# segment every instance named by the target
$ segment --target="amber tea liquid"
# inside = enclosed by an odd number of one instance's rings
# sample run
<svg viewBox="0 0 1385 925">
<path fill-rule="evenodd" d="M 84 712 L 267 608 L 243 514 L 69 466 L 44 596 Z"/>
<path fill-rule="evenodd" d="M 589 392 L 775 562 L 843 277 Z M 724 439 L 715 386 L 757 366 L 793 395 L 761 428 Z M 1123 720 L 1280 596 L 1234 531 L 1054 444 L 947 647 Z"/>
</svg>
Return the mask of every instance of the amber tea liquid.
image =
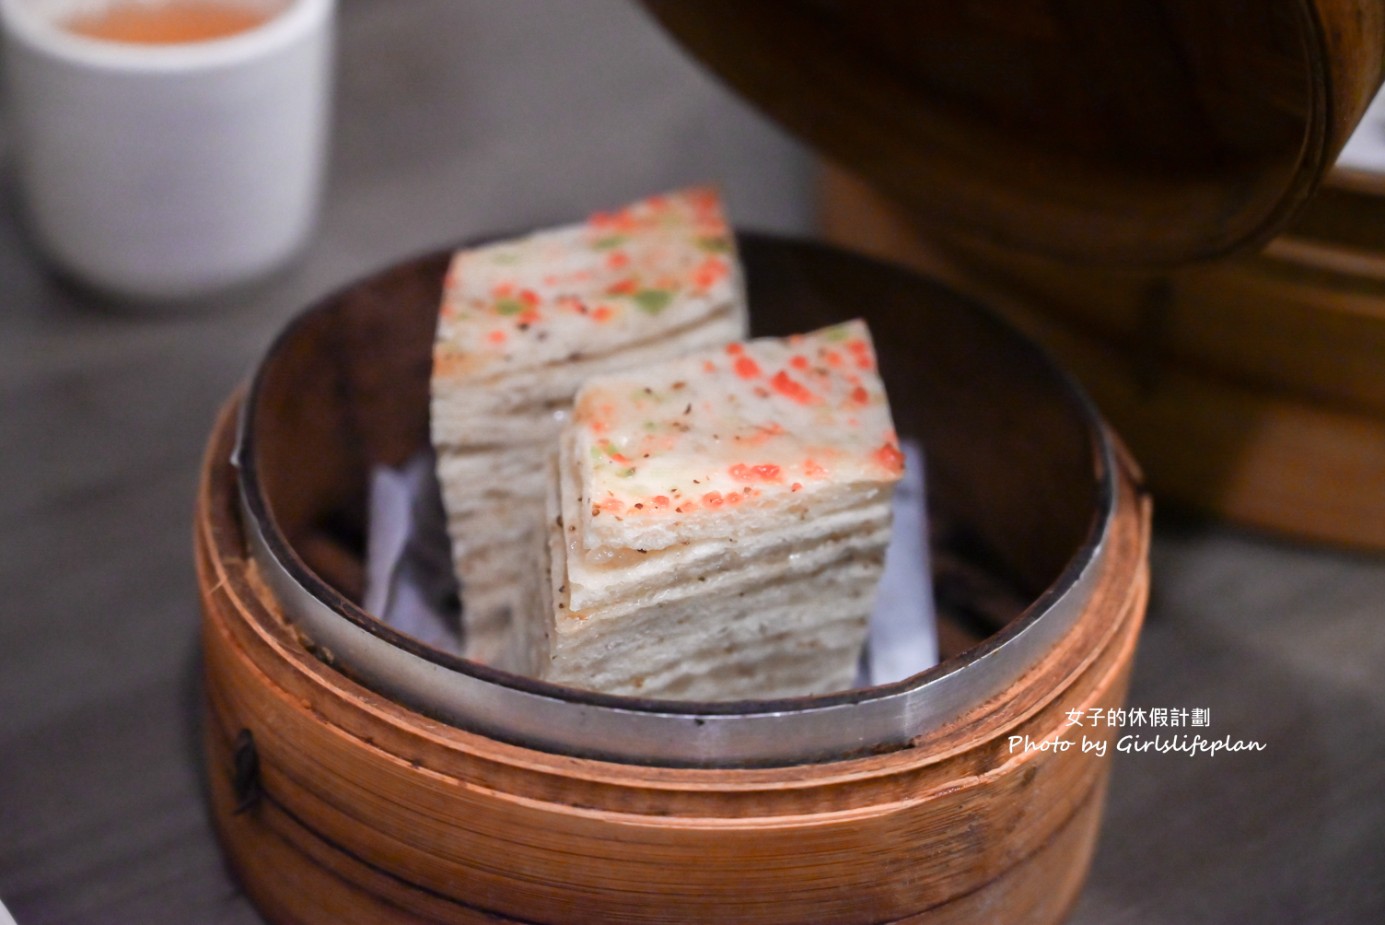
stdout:
<svg viewBox="0 0 1385 925">
<path fill-rule="evenodd" d="M 156 2 L 116 1 L 105 8 L 75 16 L 61 23 L 64 29 L 76 35 L 108 41 L 133 44 L 180 44 L 213 40 L 227 37 L 261 26 L 280 11 L 275 8 L 255 7 L 229 2 L 200 2 L 196 0 L 160 0 Z"/>
</svg>

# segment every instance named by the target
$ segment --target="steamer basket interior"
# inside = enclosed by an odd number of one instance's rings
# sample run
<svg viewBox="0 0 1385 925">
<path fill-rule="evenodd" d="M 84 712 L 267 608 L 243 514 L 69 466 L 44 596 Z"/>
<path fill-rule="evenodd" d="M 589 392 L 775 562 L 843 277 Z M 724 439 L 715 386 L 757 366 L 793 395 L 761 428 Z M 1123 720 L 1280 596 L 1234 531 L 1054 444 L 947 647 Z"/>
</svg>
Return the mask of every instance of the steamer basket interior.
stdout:
<svg viewBox="0 0 1385 925">
<path fill-rule="evenodd" d="M 899 432 L 920 442 L 926 455 L 935 582 L 939 595 L 944 664 L 930 672 L 952 671 L 1043 613 L 1045 603 L 1063 592 L 1094 549 L 1113 490 L 1103 429 L 1087 401 L 1038 349 L 988 313 L 950 291 L 915 275 L 831 248 L 750 234 L 741 236 L 755 335 L 805 331 L 849 317 L 864 317 L 872 328 Z M 378 273 L 328 298 L 300 317 L 273 345 L 255 380 L 243 426 L 242 466 L 248 468 L 250 491 L 261 499 L 267 529 L 283 544 L 288 565 L 311 591 L 350 618 L 379 625 L 360 609 L 367 478 L 372 465 L 398 465 L 428 444 L 428 385 L 436 310 L 449 252 L 440 252 Z M 449 669 L 503 684 L 546 688 L 419 645 L 405 637 L 394 641 Z M 619 705 L 624 699 L 555 688 L 561 696 Z M 712 713 L 755 708 L 756 704 L 698 706 Z"/>
</svg>

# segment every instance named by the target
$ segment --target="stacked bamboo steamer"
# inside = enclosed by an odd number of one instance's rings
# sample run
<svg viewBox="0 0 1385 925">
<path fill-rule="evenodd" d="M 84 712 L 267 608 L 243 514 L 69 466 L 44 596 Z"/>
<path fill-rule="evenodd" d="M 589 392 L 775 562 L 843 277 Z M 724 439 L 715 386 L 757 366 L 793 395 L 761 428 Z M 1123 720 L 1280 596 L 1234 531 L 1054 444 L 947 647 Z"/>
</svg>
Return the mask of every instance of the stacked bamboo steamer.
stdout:
<svg viewBox="0 0 1385 925">
<path fill-rule="evenodd" d="M 988 638 L 963 650 L 944 644 L 945 662 L 902 682 L 815 697 L 727 704 L 671 703 L 605 696 L 507 675 L 424 646 L 361 610 L 363 488 L 372 465 L 396 465 L 427 445 L 428 356 L 447 254 L 402 263 L 326 299 L 294 323 L 269 351 L 247 395 L 234 398 L 211 435 L 194 531 L 204 618 L 207 766 L 213 818 L 229 859 L 259 909 L 274 923 L 664 922 L 853 923 L 1058 922 L 1076 899 L 1095 844 L 1117 727 L 1088 728 L 1095 750 L 1079 747 L 1070 719 L 1122 706 L 1147 597 L 1149 508 L 1133 466 L 1071 383 L 1033 346 L 992 316 L 919 276 L 830 248 L 747 236 L 741 241 L 760 333 L 781 334 L 862 313 L 875 333 L 900 435 L 928 448 L 931 516 L 951 534 L 934 538 L 935 554 L 971 563 L 965 582 L 940 603 L 953 640 L 980 626 Z M 988 597 L 969 590 L 979 576 L 1015 594 Z M 998 371 L 974 380 L 978 362 Z"/>
<path fill-rule="evenodd" d="M 964 586 L 950 602 L 964 626 L 942 664 L 894 686 L 774 703 L 672 705 L 587 694 L 502 675 L 392 633 L 359 606 L 364 487 L 371 464 L 397 464 L 425 443 L 429 344 L 445 254 L 399 265 L 323 301 L 272 347 L 248 396 L 234 397 L 209 443 L 195 533 L 204 618 L 208 770 L 213 816 L 229 858 L 259 908 L 275 923 L 675 921 L 814 922 L 1059 922 L 1077 898 L 1094 847 L 1112 754 L 1064 747 L 1071 714 L 1121 705 L 1147 597 L 1149 508 L 1135 464 L 1081 396 L 1022 339 L 938 284 L 827 248 L 743 239 L 760 333 L 781 333 L 860 314 L 874 327 L 902 435 L 918 436 L 929 454 L 930 508 L 951 530 L 934 544 L 1020 596 L 998 608 Z M 1199 0 L 1090 5 L 1054 2 L 875 5 L 832 0 L 775 4 L 648 2 L 661 23 L 771 112 L 899 197 L 910 209 L 976 241 L 1170 267 L 1271 238 L 1309 195 L 1379 80 L 1383 16 L 1376 3 L 1282 0 L 1259 5 L 1254 18 Z"/>
<path fill-rule="evenodd" d="M 993 235 L 955 235 L 927 220 L 902 198 L 842 167 L 828 168 L 824 185 L 824 226 L 830 239 L 929 270 L 996 306 L 1047 346 L 1083 381 L 1141 460 L 1157 497 L 1291 536 L 1385 550 L 1385 156 L 1385 113 L 1377 104 L 1347 145 L 1342 161 L 1304 203 L 1288 228 L 1258 251 L 1186 265 L 1138 266 L 1134 260 L 1096 261 L 1070 252 L 1020 253 Z"/>
</svg>

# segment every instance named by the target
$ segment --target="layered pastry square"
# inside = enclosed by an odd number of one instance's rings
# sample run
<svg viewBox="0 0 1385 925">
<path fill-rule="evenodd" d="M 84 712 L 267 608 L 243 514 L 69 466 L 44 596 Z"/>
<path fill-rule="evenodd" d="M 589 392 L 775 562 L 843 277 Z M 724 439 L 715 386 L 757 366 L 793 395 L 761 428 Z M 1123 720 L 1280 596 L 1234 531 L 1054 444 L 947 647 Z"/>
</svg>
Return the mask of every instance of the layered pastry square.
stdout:
<svg viewBox="0 0 1385 925">
<path fill-rule="evenodd" d="M 431 427 L 455 568 L 462 588 L 464 654 L 479 661 L 496 662 L 504 654 L 511 616 L 532 576 L 533 537 L 543 519 L 546 463 L 579 386 L 591 376 L 664 360 L 745 336 L 743 281 L 732 236 L 715 189 L 699 188 L 651 197 L 577 224 L 457 252 L 446 275 L 434 348 L 431 387 Z"/>
<path fill-rule="evenodd" d="M 539 546 L 549 578 L 517 626 L 515 665 L 537 678 L 622 695 L 707 701 L 808 695 L 852 686 L 890 534 L 892 488 L 902 475 L 903 462 L 868 329 L 855 321 L 799 336 L 737 343 L 673 361 L 594 378 L 581 389 L 551 468 L 547 504 L 547 542 Z"/>
</svg>

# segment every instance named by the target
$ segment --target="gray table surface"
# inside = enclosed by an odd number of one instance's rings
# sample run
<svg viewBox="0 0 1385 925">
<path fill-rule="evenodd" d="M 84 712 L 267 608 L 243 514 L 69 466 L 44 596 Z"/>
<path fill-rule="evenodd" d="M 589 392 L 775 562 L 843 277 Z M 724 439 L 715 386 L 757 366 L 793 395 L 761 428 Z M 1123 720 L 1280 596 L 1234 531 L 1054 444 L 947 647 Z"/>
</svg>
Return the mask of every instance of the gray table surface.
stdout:
<svg viewBox="0 0 1385 925">
<path fill-rule="evenodd" d="M 197 749 L 198 697 L 197 616 L 189 541 L 196 468 L 212 416 L 280 325 L 307 300 L 393 259 L 480 232 L 557 221 L 676 184 L 721 178 L 740 223 L 808 233 L 813 215 L 811 159 L 690 65 L 637 11 L 620 2 L 347 2 L 343 5 L 332 182 L 319 236 L 297 265 L 252 290 L 201 304 L 153 311 L 118 307 L 53 279 L 27 243 L 10 194 L 0 208 L 0 801 L 0 896 L 22 925 L 82 923 L 252 923 L 260 920 L 225 870 L 203 807 Z M 1298 546 L 1211 525 L 1159 523 L 1154 548 L 1155 592 L 1131 693 L 1132 706 L 1210 710 L 1210 734 L 1265 743 L 1264 751 L 1227 756 L 1118 754 L 1098 856 L 1074 921 L 1084 923 L 1385 922 L 1385 559 Z"/>
</svg>

